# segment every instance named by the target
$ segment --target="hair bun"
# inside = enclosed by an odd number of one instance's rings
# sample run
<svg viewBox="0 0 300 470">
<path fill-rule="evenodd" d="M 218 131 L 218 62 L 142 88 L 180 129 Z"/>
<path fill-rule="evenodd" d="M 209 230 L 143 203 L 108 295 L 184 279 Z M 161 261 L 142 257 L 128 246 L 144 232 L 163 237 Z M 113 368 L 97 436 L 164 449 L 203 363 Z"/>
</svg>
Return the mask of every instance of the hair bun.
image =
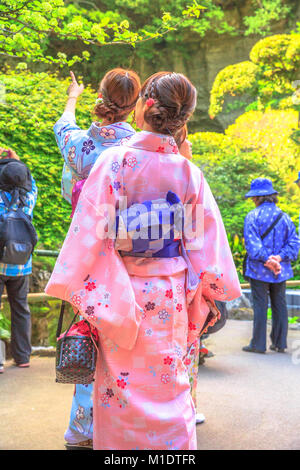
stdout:
<svg viewBox="0 0 300 470">
<path fill-rule="evenodd" d="M 159 133 L 176 135 L 185 125 L 192 114 L 196 104 L 196 98 L 197 94 L 195 88 L 192 84 L 184 75 L 175 73 L 165 72 L 158 72 L 150 77 L 144 84 L 141 91 L 144 100 L 154 99 L 154 104 L 144 111 L 144 118 L 154 131 Z"/>
<path fill-rule="evenodd" d="M 140 80 L 138 76 L 135 72 L 118 68 L 112 70 L 105 75 L 100 85 L 100 89 L 102 96 L 102 102 L 97 103 L 94 109 L 94 112 L 98 118 L 107 120 L 112 123 L 124 120 L 134 108 L 140 92 Z"/>
</svg>

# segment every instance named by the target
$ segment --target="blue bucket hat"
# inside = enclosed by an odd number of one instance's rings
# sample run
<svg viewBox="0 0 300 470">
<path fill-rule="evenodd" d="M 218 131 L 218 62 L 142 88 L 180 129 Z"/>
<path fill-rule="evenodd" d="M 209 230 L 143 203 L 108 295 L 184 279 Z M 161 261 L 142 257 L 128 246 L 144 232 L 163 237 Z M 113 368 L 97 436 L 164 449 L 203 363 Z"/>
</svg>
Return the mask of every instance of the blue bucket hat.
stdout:
<svg viewBox="0 0 300 470">
<path fill-rule="evenodd" d="M 298 173 L 298 179 L 293 182 L 298 183 L 300 180 L 300 170 Z"/>
<path fill-rule="evenodd" d="M 264 196 L 274 194 L 278 194 L 278 192 L 274 190 L 273 186 L 272 185 L 272 181 L 266 178 L 259 178 L 252 180 L 250 190 L 245 196 L 246 198 L 258 196 Z"/>
</svg>

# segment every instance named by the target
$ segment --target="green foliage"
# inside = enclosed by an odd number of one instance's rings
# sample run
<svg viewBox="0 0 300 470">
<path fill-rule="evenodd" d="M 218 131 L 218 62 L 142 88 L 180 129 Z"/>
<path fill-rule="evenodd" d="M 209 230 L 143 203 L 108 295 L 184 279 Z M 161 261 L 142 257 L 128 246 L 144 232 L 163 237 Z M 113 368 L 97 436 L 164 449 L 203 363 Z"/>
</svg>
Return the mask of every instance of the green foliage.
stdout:
<svg viewBox="0 0 300 470">
<path fill-rule="evenodd" d="M 212 132 L 205 133 L 197 133 L 189 137 L 193 145 L 193 161 L 203 172 L 209 184 L 220 209 L 227 230 L 233 237 L 236 233 L 240 238 L 243 233 L 244 216 L 253 208 L 253 203 L 244 197 L 249 188 L 252 179 L 262 176 L 271 178 L 278 187 L 282 186 L 279 175 L 273 171 L 264 158 L 257 152 L 241 149 L 239 140 L 228 137 L 221 134 L 216 134 Z"/>
<path fill-rule="evenodd" d="M 242 96 L 247 95 L 250 102 L 254 102 L 257 109 L 262 110 L 270 108 L 268 107 L 285 109 L 293 106 L 293 96 L 294 90 L 293 83 L 298 77 L 300 66 L 300 34 L 297 33 L 293 34 L 283 34 L 275 35 L 262 39 L 255 44 L 250 53 L 250 60 L 226 67 L 220 71 L 216 78 L 211 91 L 210 115 L 213 117 L 223 111 L 224 103 L 227 96 L 237 96 L 237 100 Z"/>
<path fill-rule="evenodd" d="M 59 67 L 89 60 L 90 54 L 87 48 L 93 46 L 100 46 L 112 44 L 127 44 L 134 47 L 139 42 L 160 37 L 192 18 L 198 18 L 202 7 L 194 0 L 192 4 L 184 7 L 180 13 L 180 18 L 173 19 L 171 15 L 167 13 L 160 14 L 160 19 L 154 29 L 145 27 L 144 22 L 139 31 L 132 31 L 128 19 L 115 11 L 111 11 L 112 5 L 100 9 L 94 2 L 85 2 L 83 7 L 80 1 L 71 2 L 60 0 L 50 0 L 46 1 L 38 0 L 2 0 L 0 6 L 0 53 L 13 57 L 21 57 L 26 61 L 36 61 L 48 64 L 54 64 Z M 62 46 L 52 51 L 54 41 L 60 41 Z M 74 44 L 80 51 L 80 55 L 74 52 Z M 144 16 L 143 21 L 147 24 L 148 18 Z M 66 49 L 71 49 L 72 53 L 68 55 Z M 69 48 L 65 46 L 69 43 Z"/>
<path fill-rule="evenodd" d="M 10 147 L 16 150 L 21 158 L 29 167 L 37 183 L 38 189 L 38 198 L 34 214 L 34 223 L 39 235 L 39 247 L 55 249 L 61 245 L 70 222 L 70 207 L 62 198 L 60 194 L 60 186 L 63 160 L 56 144 L 53 132 L 53 126 L 64 110 L 66 99 L 66 91 L 70 81 L 57 79 L 56 75 L 49 75 L 45 73 L 33 74 L 29 72 L 8 70 L 0 74 L 0 84 L 5 87 L 5 103 L 0 103 L 0 145 L 5 148 Z M 76 114 L 79 125 L 83 128 L 88 128 L 91 122 L 93 105 L 97 94 L 87 86 L 79 102 L 78 110 Z"/>
<path fill-rule="evenodd" d="M 218 73 L 212 87 L 211 94 L 210 108 L 209 111 L 211 117 L 214 117 L 222 111 L 226 95 L 234 96 L 236 95 L 240 96 L 247 93 L 254 98 L 258 91 L 257 77 L 258 67 L 253 63 L 249 61 L 245 61 L 238 64 L 231 65 L 225 68 Z"/>
<path fill-rule="evenodd" d="M 247 27 L 245 35 L 258 34 L 269 34 L 271 30 L 271 26 L 274 22 L 279 21 L 289 16 L 292 10 L 292 5 L 289 5 L 288 2 L 284 2 L 281 0 L 262 0 L 257 2 L 258 8 L 254 12 L 253 16 L 245 16 L 244 23 Z"/>
<path fill-rule="evenodd" d="M 0 313 L 0 340 L 10 340 L 11 335 L 10 332 L 10 322 L 7 317 Z"/>
<path fill-rule="evenodd" d="M 300 147 L 290 139 L 291 131 L 297 123 L 297 112 L 292 110 L 270 110 L 264 113 L 260 111 L 251 111 L 240 116 L 233 125 L 228 128 L 225 135 L 211 132 L 202 132 L 189 136 L 193 146 L 193 161 L 203 172 L 209 184 L 220 209 L 239 276 L 242 282 L 242 264 L 245 251 L 243 239 L 243 231 L 244 219 L 247 213 L 254 208 L 252 201 L 244 197 L 250 186 L 251 180 L 258 177 L 269 177 L 279 193 L 279 206 L 284 212 L 288 213 L 296 225 L 298 225 L 300 201 L 300 190 L 294 183 L 300 167 Z M 300 262 L 296 261 L 293 265 L 295 279 L 300 278 Z"/>
<path fill-rule="evenodd" d="M 136 56 L 154 60 L 166 43 L 176 50 L 188 57 L 188 51 L 185 45 L 187 37 L 202 38 L 208 34 L 229 35 L 235 36 L 256 34 L 262 36 L 270 33 L 271 25 L 291 17 L 294 0 L 252 0 L 248 15 L 243 17 L 244 11 L 241 2 L 204 0 L 199 5 L 196 0 L 174 0 L 170 2 L 163 0 L 97 0 L 2 0 L 0 4 L 0 54 L 21 59 L 26 62 L 39 62 L 59 68 L 65 66 L 72 67 L 76 62 L 85 67 L 87 61 L 99 60 L 104 64 L 119 63 L 123 56 L 128 57 L 137 45 Z M 104 46 L 124 45 L 120 57 L 120 47 L 107 47 L 103 50 Z M 240 25 L 235 19 L 240 17 Z"/>
</svg>

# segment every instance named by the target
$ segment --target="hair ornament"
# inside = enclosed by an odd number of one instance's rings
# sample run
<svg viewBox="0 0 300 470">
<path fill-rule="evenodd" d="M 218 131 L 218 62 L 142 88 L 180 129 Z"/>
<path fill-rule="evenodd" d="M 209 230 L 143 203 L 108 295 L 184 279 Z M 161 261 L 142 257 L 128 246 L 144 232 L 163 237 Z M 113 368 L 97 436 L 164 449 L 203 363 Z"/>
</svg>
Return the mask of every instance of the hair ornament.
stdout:
<svg viewBox="0 0 300 470">
<path fill-rule="evenodd" d="M 155 102 L 153 98 L 148 98 L 146 102 L 146 105 L 149 107 L 153 106 Z"/>
<path fill-rule="evenodd" d="M 96 100 L 96 104 L 102 104 L 103 102 L 103 97 L 102 93 L 99 93 L 97 98 Z"/>
</svg>

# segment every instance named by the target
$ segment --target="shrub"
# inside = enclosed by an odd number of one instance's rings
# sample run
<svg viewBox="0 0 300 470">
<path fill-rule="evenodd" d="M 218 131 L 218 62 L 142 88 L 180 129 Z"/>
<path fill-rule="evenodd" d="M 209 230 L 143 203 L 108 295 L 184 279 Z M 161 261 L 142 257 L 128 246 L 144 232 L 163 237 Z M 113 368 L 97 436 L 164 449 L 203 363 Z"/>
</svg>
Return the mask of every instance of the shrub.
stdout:
<svg viewBox="0 0 300 470">
<path fill-rule="evenodd" d="M 235 101 L 237 102 L 235 107 L 242 108 L 246 111 L 252 109 L 257 109 L 264 110 L 270 107 L 275 108 L 287 108 L 292 107 L 293 81 L 299 79 L 300 59 L 300 33 L 293 34 L 281 34 L 270 36 L 261 40 L 256 43 L 250 52 L 250 61 L 246 61 L 228 66 L 219 72 L 215 79 L 211 92 L 211 100 L 209 114 L 213 117 L 223 112 L 228 112 L 234 107 L 234 103 L 230 103 L 230 106 L 225 107 L 226 98 L 231 97 L 236 97 Z"/>
<path fill-rule="evenodd" d="M 279 193 L 279 207 L 290 215 L 294 223 L 298 226 L 300 202 L 300 190 L 294 183 L 300 169 L 300 148 L 290 137 L 291 130 L 297 123 L 297 113 L 293 110 L 280 111 L 276 110 L 270 110 L 264 113 L 252 111 L 244 114 L 237 119 L 235 123 L 227 129 L 225 135 L 208 132 L 199 133 L 189 136 L 193 146 L 193 161 L 203 172 L 209 184 L 220 209 L 227 233 L 229 242 L 240 278 L 242 281 L 242 263 L 245 250 L 243 240 L 243 231 L 244 219 L 247 213 L 254 208 L 252 201 L 243 197 L 250 187 L 251 180 L 258 177 L 269 177 L 273 182 L 274 186 Z M 300 265 L 296 261 L 293 266 L 295 278 L 300 278 Z"/>
<path fill-rule="evenodd" d="M 37 183 L 39 193 L 33 220 L 39 235 L 39 247 L 56 249 L 62 243 L 69 225 L 70 207 L 62 198 L 60 194 L 60 188 L 63 160 L 56 144 L 53 132 L 53 126 L 64 110 L 66 99 L 66 90 L 71 80 L 65 79 L 61 80 L 54 74 L 39 73 L 33 74 L 27 71 L 15 71 L 8 69 L 0 73 L 0 84 L 5 87 L 5 103 L 0 103 L 0 146 L 13 148 L 29 167 Z M 91 120 L 91 111 L 95 97 L 94 91 L 88 86 L 80 99 L 76 115 L 79 125 L 83 127 L 89 127 Z"/>
<path fill-rule="evenodd" d="M 256 111 L 251 111 L 244 114 L 237 119 L 235 123 L 226 130 L 226 136 L 233 139 L 238 139 L 239 144 L 242 151 L 250 148 L 260 156 L 258 157 L 264 159 L 268 167 L 276 176 L 274 182 L 280 193 L 280 207 L 288 213 L 294 222 L 298 225 L 300 202 L 300 192 L 298 187 L 294 183 L 300 169 L 300 146 L 291 139 L 292 130 L 297 127 L 298 117 L 298 113 L 294 110 L 291 109 L 287 110 L 267 110 L 266 112 Z"/>
</svg>

